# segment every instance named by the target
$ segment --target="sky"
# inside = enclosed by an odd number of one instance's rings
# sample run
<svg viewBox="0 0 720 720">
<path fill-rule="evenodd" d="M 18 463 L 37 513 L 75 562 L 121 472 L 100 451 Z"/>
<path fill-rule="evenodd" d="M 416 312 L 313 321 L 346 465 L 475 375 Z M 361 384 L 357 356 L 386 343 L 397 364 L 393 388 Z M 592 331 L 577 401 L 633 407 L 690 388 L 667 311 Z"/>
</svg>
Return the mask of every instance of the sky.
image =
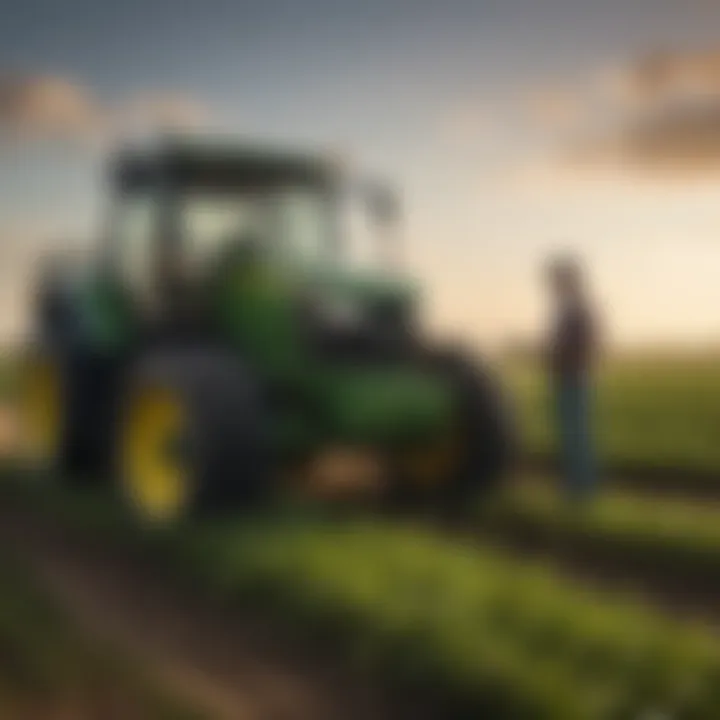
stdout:
<svg viewBox="0 0 720 720">
<path fill-rule="evenodd" d="M 618 344 L 716 343 L 720 338 L 720 30 L 719 0 L 463 0 L 267 0 L 261 3 L 238 0 L 126 0 L 122 2 L 26 0 L 4 15 L 0 30 L 0 334 L 16 332 L 24 322 L 23 286 L 34 257 L 47 246 L 98 236 L 103 216 L 102 159 L 117 133 L 159 125 L 338 150 L 401 187 L 406 216 L 404 239 L 409 271 L 424 281 L 429 321 L 480 344 L 500 343 L 540 333 L 547 313 L 541 267 L 550 253 L 571 249 L 583 258 L 611 340 Z"/>
</svg>

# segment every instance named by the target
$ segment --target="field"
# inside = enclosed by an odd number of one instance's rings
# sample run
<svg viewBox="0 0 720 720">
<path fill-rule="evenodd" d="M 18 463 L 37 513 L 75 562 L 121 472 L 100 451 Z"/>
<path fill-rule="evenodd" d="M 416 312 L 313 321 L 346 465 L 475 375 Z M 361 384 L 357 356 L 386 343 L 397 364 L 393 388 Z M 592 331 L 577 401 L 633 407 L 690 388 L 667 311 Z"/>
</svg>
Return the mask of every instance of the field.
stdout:
<svg viewBox="0 0 720 720">
<path fill-rule="evenodd" d="M 601 458 L 608 468 L 633 473 L 671 472 L 680 475 L 716 475 L 720 480 L 720 444 L 717 437 L 720 424 L 720 356 L 698 356 L 691 357 L 646 356 L 607 360 L 600 370 L 596 393 L 595 425 Z M 507 375 L 522 426 L 527 450 L 537 458 L 546 458 L 554 453 L 555 445 L 551 431 L 553 407 L 541 369 L 537 364 L 515 362 L 508 365 Z"/>
<path fill-rule="evenodd" d="M 3 556 L 0 563 L 0 718 L 11 720 L 42 718 L 84 720 L 100 720 L 104 718 L 136 718 L 140 720 L 199 720 L 201 716 L 190 712 L 158 690 L 136 666 L 80 631 L 23 567 Z"/>
<path fill-rule="evenodd" d="M 476 532 L 482 537 L 511 544 L 519 550 L 550 558 L 598 577 L 622 580 L 624 585 L 650 592 L 651 598 L 675 611 L 684 606 L 717 615 L 717 598 L 720 593 L 720 508 L 717 504 L 685 498 L 675 500 L 639 495 L 623 490 L 606 490 L 591 504 L 583 508 L 570 506 L 544 482 L 521 484 L 496 502 L 482 505 L 478 510 Z"/>
<path fill-rule="evenodd" d="M 18 507 L 40 519 L 72 529 L 81 545 L 96 544 L 161 569 L 188 593 L 210 593 L 227 611 L 274 626 L 291 646 L 315 649 L 354 677 L 362 678 L 391 698 L 414 698 L 431 718 L 491 718 L 521 720 L 630 720 L 656 718 L 711 720 L 720 716 L 720 643 L 712 629 L 720 616 L 720 507 L 705 492 L 720 479 L 720 449 L 713 440 L 720 423 L 720 361 L 713 358 L 620 360 L 608 364 L 598 388 L 597 430 L 606 466 L 623 470 L 587 507 L 570 506 L 555 492 L 552 476 L 527 476 L 491 502 L 479 502 L 461 526 L 446 527 L 423 520 L 375 519 L 358 513 L 340 518 L 326 509 L 289 507 L 253 517 L 240 516 L 185 526 L 166 533 L 137 532 L 105 489 L 83 492 L 55 487 L 32 489 L 14 472 L 2 492 L 4 508 Z M 552 458 L 548 397 L 537 367 L 514 365 L 509 370 L 531 457 Z M 673 484 L 682 497 L 652 491 L 655 476 L 665 491 Z M 631 481 L 637 472 L 643 472 L 643 493 Z"/>
<path fill-rule="evenodd" d="M 595 593 L 537 563 L 512 559 L 483 545 L 444 538 L 423 526 L 327 516 L 288 514 L 187 528 L 170 535 L 137 535 L 105 495 L 38 497 L 32 501 L 81 532 L 141 554 L 247 611 L 260 610 L 295 637 L 336 654 L 359 673 L 368 673 L 393 691 L 427 697 L 427 702 L 443 708 L 443 717 L 540 718 L 578 720 L 585 718 L 637 718 L 654 709 L 674 718 L 712 718 L 720 709 L 717 678 L 720 671 L 720 647 L 697 625 L 676 622 L 620 596 Z"/>
</svg>

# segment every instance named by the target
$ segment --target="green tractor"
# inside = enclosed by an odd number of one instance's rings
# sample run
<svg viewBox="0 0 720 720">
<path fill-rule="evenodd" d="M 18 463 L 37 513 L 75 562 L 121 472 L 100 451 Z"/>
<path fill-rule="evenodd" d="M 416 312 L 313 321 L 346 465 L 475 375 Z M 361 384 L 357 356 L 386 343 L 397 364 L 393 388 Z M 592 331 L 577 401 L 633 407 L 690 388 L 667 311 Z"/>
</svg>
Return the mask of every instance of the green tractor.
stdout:
<svg viewBox="0 0 720 720">
<path fill-rule="evenodd" d="M 159 143 L 150 151 L 120 151 L 111 165 L 112 203 L 106 235 L 89 269 L 48 262 L 38 287 L 34 338 L 23 364 L 24 455 L 35 466 L 73 483 L 112 477 L 137 518 L 164 524 L 213 509 L 253 507 L 273 496 L 369 498 L 376 503 L 408 507 L 429 502 L 459 509 L 481 491 L 496 487 L 513 460 L 514 434 L 499 385 L 486 369 L 457 349 L 432 347 L 419 328 L 417 286 L 390 268 L 398 210 L 393 194 L 379 183 L 354 182 L 338 164 L 325 158 L 238 146 L 221 146 L 174 138 Z M 377 269 L 361 271 L 350 262 L 343 219 L 352 197 L 359 198 L 377 249 Z"/>
</svg>

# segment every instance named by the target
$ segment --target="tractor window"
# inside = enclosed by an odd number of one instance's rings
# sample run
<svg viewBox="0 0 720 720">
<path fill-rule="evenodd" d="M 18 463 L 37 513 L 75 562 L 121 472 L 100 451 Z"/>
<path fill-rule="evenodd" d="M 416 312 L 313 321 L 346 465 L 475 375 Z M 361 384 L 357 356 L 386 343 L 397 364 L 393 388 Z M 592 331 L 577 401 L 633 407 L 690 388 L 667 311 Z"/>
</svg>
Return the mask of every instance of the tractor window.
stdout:
<svg viewBox="0 0 720 720">
<path fill-rule="evenodd" d="M 263 224 L 257 201 L 251 197 L 240 197 L 232 195 L 196 195 L 185 197 L 182 204 L 181 225 L 184 254 L 188 266 L 193 273 L 200 273 L 231 243 L 240 241 L 248 235 L 261 233 Z"/>
<path fill-rule="evenodd" d="M 283 253 L 292 261 L 313 264 L 319 263 L 326 256 L 329 228 L 328 205 L 327 200 L 319 193 L 298 189 L 300 190 L 288 190 L 278 194 L 275 199 L 275 208 L 281 240 L 280 246 Z"/>
<path fill-rule="evenodd" d="M 278 261 L 311 263 L 318 260 L 324 251 L 327 234 L 327 203 L 316 193 L 299 189 L 274 189 L 263 193 L 187 194 L 182 199 L 181 222 L 184 254 L 191 272 L 202 274 L 204 269 L 232 243 L 242 242 L 244 238 L 259 238 L 266 246 L 267 253 L 275 255 Z"/>
<path fill-rule="evenodd" d="M 117 209 L 115 228 L 115 246 L 114 251 L 121 280 L 127 285 L 134 295 L 146 298 L 151 291 L 153 280 L 153 258 L 156 229 L 156 204 L 151 196 L 137 196 L 122 199 Z"/>
</svg>

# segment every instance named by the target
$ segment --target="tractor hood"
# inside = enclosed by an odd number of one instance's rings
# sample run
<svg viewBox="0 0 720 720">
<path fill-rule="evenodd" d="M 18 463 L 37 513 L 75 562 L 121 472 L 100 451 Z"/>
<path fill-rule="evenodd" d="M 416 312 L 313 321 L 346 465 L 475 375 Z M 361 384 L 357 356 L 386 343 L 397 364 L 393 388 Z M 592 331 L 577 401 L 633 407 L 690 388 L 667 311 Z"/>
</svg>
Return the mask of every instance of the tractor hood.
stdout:
<svg viewBox="0 0 720 720">
<path fill-rule="evenodd" d="M 395 300 L 399 302 L 411 304 L 418 299 L 420 289 L 418 284 L 409 278 L 375 274 L 364 274 L 356 272 L 343 270 L 322 270 L 311 273 L 308 279 L 310 285 L 314 287 L 321 293 L 326 293 L 331 296 L 356 300 L 360 302 L 364 300 L 370 303 Z"/>
<path fill-rule="evenodd" d="M 317 274 L 308 280 L 301 302 L 308 332 L 307 336 L 314 355 L 330 362 L 381 363 L 395 362 L 406 353 L 417 330 L 418 288 L 408 280 L 340 272 Z"/>
<path fill-rule="evenodd" d="M 357 367 L 329 369 L 324 378 L 325 399 L 330 418 L 334 418 L 334 430 L 338 436 L 376 442 L 392 441 L 430 437 L 449 427 L 453 409 L 452 395 L 446 383 L 440 378 L 409 367 L 387 368 L 365 368 Z"/>
</svg>

